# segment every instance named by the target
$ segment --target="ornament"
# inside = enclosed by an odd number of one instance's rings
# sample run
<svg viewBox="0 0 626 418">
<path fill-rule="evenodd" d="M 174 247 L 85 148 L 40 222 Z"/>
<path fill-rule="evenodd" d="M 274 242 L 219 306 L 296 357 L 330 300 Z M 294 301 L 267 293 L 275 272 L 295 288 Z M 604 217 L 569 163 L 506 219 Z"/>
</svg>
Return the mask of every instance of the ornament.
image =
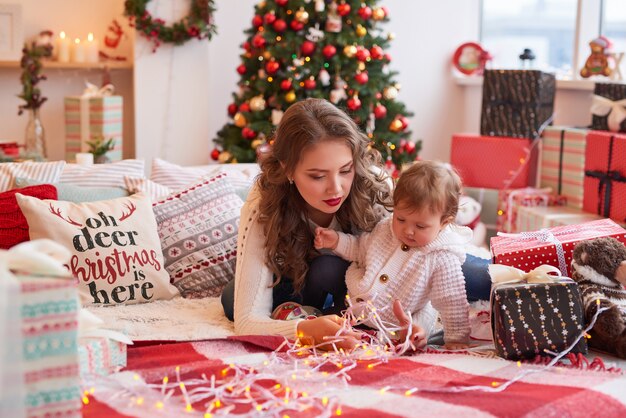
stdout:
<svg viewBox="0 0 626 418">
<path fill-rule="evenodd" d="M 404 147 L 405 151 L 410 154 L 411 153 L 412 153 L 415 151 L 416 147 L 415 143 L 411 141 L 407 141 Z"/>
<path fill-rule="evenodd" d="M 255 131 L 250 128 L 246 126 L 246 127 L 243 128 L 241 132 L 243 138 L 250 140 L 256 138 L 257 134 Z"/>
<path fill-rule="evenodd" d="M 384 53 L 382 48 L 381 47 L 377 45 L 373 45 L 370 49 L 370 52 L 371 58 L 377 60 L 382 58 Z"/>
<path fill-rule="evenodd" d="M 365 129 L 367 134 L 371 134 L 374 132 L 375 128 L 375 118 L 376 120 L 374 113 L 370 113 L 368 116 L 368 117 L 366 125 L 366 129 Z"/>
<path fill-rule="evenodd" d="M 609 60 L 609 51 L 612 45 L 611 41 L 604 36 L 599 36 L 591 41 L 589 45 L 591 49 L 591 53 L 587 58 L 583 68 L 580 70 L 580 75 L 585 78 L 589 77 L 592 75 L 597 75 L 610 76 L 612 71 L 609 65 L 608 58 Z"/>
<path fill-rule="evenodd" d="M 357 47 L 353 45 L 348 45 L 344 47 L 343 51 L 345 56 L 349 58 L 351 58 L 355 56 L 357 52 Z"/>
<path fill-rule="evenodd" d="M 402 123 L 401 121 L 397 119 L 393 119 L 390 123 L 389 126 L 389 130 L 396 133 L 400 132 L 402 129 Z"/>
<path fill-rule="evenodd" d="M 388 100 L 392 100 L 396 99 L 398 95 L 398 91 L 395 87 L 391 86 L 387 86 L 383 91 L 383 97 Z"/>
<path fill-rule="evenodd" d="M 363 37 L 367 35 L 367 29 L 363 26 L 359 24 L 358 24 L 355 30 L 356 34 L 360 37 Z"/>
<path fill-rule="evenodd" d="M 390 41 L 394 40 L 396 36 L 395 33 L 391 32 L 387 35 L 387 39 Z"/>
<path fill-rule="evenodd" d="M 368 6 L 363 5 L 363 6 L 360 7 L 358 11 L 359 16 L 364 20 L 368 20 L 372 15 L 372 9 Z"/>
<path fill-rule="evenodd" d="M 246 126 L 247 125 L 247 121 L 245 117 L 241 112 L 238 112 L 234 115 L 233 120 L 236 127 L 242 128 Z"/>
<path fill-rule="evenodd" d="M 244 50 L 248 52 L 250 52 L 251 47 L 250 46 L 250 42 L 246 41 L 241 45 Z"/>
<path fill-rule="evenodd" d="M 357 70 L 360 72 L 365 71 L 366 67 L 365 63 L 363 62 L 358 62 L 357 66 Z"/>
<path fill-rule="evenodd" d="M 253 150 L 256 150 L 257 147 L 264 143 L 265 143 L 265 141 L 260 139 L 254 139 L 251 143 L 250 145 Z"/>
<path fill-rule="evenodd" d="M 250 112 L 250 106 L 248 102 L 243 102 L 239 107 L 239 111 L 242 112 Z"/>
<path fill-rule="evenodd" d="M 312 42 L 308 40 L 305 40 L 301 45 L 300 50 L 302 54 L 306 56 L 310 56 L 315 50 L 316 46 L 315 43 Z"/>
<path fill-rule="evenodd" d="M 292 29 L 292 30 L 296 31 L 296 32 L 301 30 L 304 28 L 304 24 L 294 19 L 290 22 L 290 26 Z"/>
<path fill-rule="evenodd" d="M 221 152 L 217 149 L 213 149 L 211 152 L 210 157 L 211 155 L 211 159 L 217 161 L 219 157 L 220 153 Z"/>
<path fill-rule="evenodd" d="M 265 24 L 270 25 L 272 25 L 276 20 L 276 16 L 274 12 L 272 11 L 267 13 L 265 13 L 263 21 L 264 19 Z"/>
<path fill-rule="evenodd" d="M 327 86 L 330 85 L 330 75 L 326 69 L 322 68 L 319 73 L 318 76 L 318 78 L 320 82 L 323 86 Z"/>
<path fill-rule="evenodd" d="M 323 0 L 315 0 L 315 11 L 319 13 L 324 11 L 325 9 L 325 1 Z"/>
<path fill-rule="evenodd" d="M 276 4 L 279 6 L 283 7 L 283 6 L 287 5 L 288 1 L 289 0 L 276 0 Z"/>
<path fill-rule="evenodd" d="M 264 59 L 268 60 L 272 57 L 271 52 L 266 50 L 267 51 L 264 51 L 262 55 Z"/>
<path fill-rule="evenodd" d="M 257 73 L 259 79 L 265 79 L 267 75 L 266 74 L 265 70 L 262 68 L 260 68 Z"/>
<path fill-rule="evenodd" d="M 372 18 L 377 21 L 379 21 L 385 19 L 386 15 L 386 10 L 382 7 L 378 7 L 372 10 Z"/>
<path fill-rule="evenodd" d="M 277 126 L 280 122 L 282 119 L 284 112 L 281 110 L 276 109 L 272 109 L 271 114 L 271 121 L 274 126 Z"/>
<path fill-rule="evenodd" d="M 374 107 L 374 115 L 376 119 L 380 119 L 384 118 L 387 114 L 387 108 L 383 105 L 379 103 Z"/>
<path fill-rule="evenodd" d="M 295 101 L 296 97 L 296 95 L 294 91 L 290 91 L 285 94 L 285 98 L 286 102 L 291 103 Z"/>
<path fill-rule="evenodd" d="M 228 105 L 227 111 L 229 116 L 233 117 L 236 113 L 238 109 L 238 106 L 234 103 L 232 103 Z"/>
<path fill-rule="evenodd" d="M 273 27 L 275 31 L 281 33 L 285 31 L 287 27 L 287 23 L 282 19 L 278 19 L 273 23 Z"/>
<path fill-rule="evenodd" d="M 232 158 L 232 154 L 229 153 L 231 152 L 225 151 L 224 151 L 220 153 L 218 157 L 218 162 L 224 164 L 229 162 Z"/>
<path fill-rule="evenodd" d="M 253 111 L 261 111 L 265 110 L 266 106 L 266 102 L 263 96 L 261 94 L 250 99 L 250 109 Z"/>
<path fill-rule="evenodd" d="M 370 60 L 370 54 L 369 50 L 363 47 L 359 47 L 358 49 L 357 47 L 356 57 L 358 61 L 364 62 L 368 60 Z"/>
<path fill-rule="evenodd" d="M 255 48 L 259 49 L 264 47 L 266 45 L 266 41 L 264 37 L 260 34 L 256 34 L 252 39 L 252 44 Z"/>
<path fill-rule="evenodd" d="M 281 81 L 280 86 L 283 91 L 289 91 L 292 87 L 292 83 L 291 79 L 285 79 Z"/>
<path fill-rule="evenodd" d="M 258 27 L 262 26 L 263 22 L 263 18 L 261 16 L 257 15 L 255 15 L 252 20 L 252 24 L 253 26 L 258 28 Z"/>
<path fill-rule="evenodd" d="M 356 74 L 354 78 L 359 84 L 363 85 L 367 83 L 369 79 L 368 77 L 368 73 L 366 71 L 364 72 L 360 72 Z"/>
<path fill-rule="evenodd" d="M 300 22 L 300 23 L 304 24 L 308 23 L 309 19 L 309 13 L 305 11 L 303 7 L 299 7 L 301 8 L 296 12 L 294 16 L 296 21 Z"/>
<path fill-rule="evenodd" d="M 269 154 L 271 153 L 271 145 L 265 142 L 265 143 L 261 144 L 256 148 L 256 152 L 257 160 L 261 160 Z"/>
<path fill-rule="evenodd" d="M 279 70 L 280 66 L 279 62 L 278 62 L 274 60 L 271 60 L 266 63 L 265 68 L 268 74 L 273 75 Z"/>
<path fill-rule="evenodd" d="M 246 73 L 247 69 L 245 65 L 244 64 L 240 64 L 237 68 L 236 70 L 240 75 L 244 75 Z"/>
<path fill-rule="evenodd" d="M 323 55 L 328 59 L 332 58 L 336 53 L 336 51 L 337 51 L 335 46 L 330 44 L 325 46 L 324 47 L 322 51 Z"/>
<path fill-rule="evenodd" d="M 337 6 L 337 11 L 340 16 L 345 16 L 349 14 L 351 10 L 350 4 L 343 2 Z"/>
<path fill-rule="evenodd" d="M 335 2 L 332 2 L 329 6 L 329 13 L 328 11 L 325 27 L 326 32 L 337 33 L 342 32 L 342 21 L 341 17 L 337 12 L 337 6 Z"/>
<path fill-rule="evenodd" d="M 317 42 L 321 41 L 324 37 L 324 33 L 323 31 L 319 29 L 319 23 L 316 23 L 314 27 L 310 27 L 306 36 L 306 39 L 313 42 Z"/>
<path fill-rule="evenodd" d="M 316 88 L 316 82 L 314 77 L 312 76 L 310 77 L 304 81 L 304 88 L 308 90 L 312 90 Z"/>
<path fill-rule="evenodd" d="M 355 94 L 354 96 L 349 99 L 348 98 L 347 105 L 348 109 L 354 111 L 358 110 L 361 106 L 361 102 L 358 96 L 358 95 Z"/>
</svg>

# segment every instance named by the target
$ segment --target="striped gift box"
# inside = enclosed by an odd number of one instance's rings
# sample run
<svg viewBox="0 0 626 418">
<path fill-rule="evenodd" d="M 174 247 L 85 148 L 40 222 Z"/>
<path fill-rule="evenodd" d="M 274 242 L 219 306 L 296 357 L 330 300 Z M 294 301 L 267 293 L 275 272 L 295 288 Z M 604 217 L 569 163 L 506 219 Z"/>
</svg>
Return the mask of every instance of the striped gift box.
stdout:
<svg viewBox="0 0 626 418">
<path fill-rule="evenodd" d="M 75 161 L 75 154 L 81 152 L 88 152 L 87 142 L 103 136 L 106 141 L 112 137 L 115 141 L 114 149 L 108 152 L 107 156 L 114 162 L 122 159 L 123 111 L 123 96 L 85 97 L 75 96 L 77 97 L 65 97 L 65 109 L 66 151 L 65 157 L 67 161 Z"/>
<path fill-rule="evenodd" d="M 540 188 L 550 187 L 556 194 L 565 196 L 567 200 L 567 205 L 582 210 L 583 201 L 586 136 L 589 130 L 566 127 L 547 127 L 542 135 L 540 174 Z"/>
<path fill-rule="evenodd" d="M 122 368 L 126 366 L 127 358 L 126 344 L 103 337 L 97 338 L 81 338 L 78 348 L 80 371 L 81 376 L 92 374 L 104 376 L 118 371 Z"/>
<path fill-rule="evenodd" d="M 523 206 L 518 208 L 517 217 L 517 229 L 519 232 L 536 231 L 545 228 L 549 228 L 557 226 L 580 224 L 591 221 L 602 219 L 599 215 L 588 213 L 578 209 L 570 207 L 550 206 L 523 207 Z"/>
</svg>

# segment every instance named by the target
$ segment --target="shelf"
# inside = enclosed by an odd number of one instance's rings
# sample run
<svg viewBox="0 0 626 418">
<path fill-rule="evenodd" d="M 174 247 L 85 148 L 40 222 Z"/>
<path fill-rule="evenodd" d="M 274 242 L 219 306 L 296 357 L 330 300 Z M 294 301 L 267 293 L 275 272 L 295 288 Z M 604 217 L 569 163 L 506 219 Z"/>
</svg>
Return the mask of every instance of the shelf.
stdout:
<svg viewBox="0 0 626 418">
<path fill-rule="evenodd" d="M 126 61 L 109 61 L 94 63 L 82 63 L 49 61 L 45 60 L 43 63 L 44 68 L 49 69 L 102 69 L 106 67 L 110 69 L 133 69 L 133 63 Z M 0 61 L 0 68 L 20 68 L 20 61 Z"/>
<path fill-rule="evenodd" d="M 596 80 L 594 79 L 579 79 L 575 80 L 567 79 L 556 79 L 556 85 L 557 89 L 564 89 L 588 91 L 593 91 L 594 87 L 596 81 L 603 82 L 609 82 L 618 83 L 621 81 L 611 80 L 605 78 Z M 482 86 L 483 78 L 482 76 L 463 76 L 455 74 L 454 77 L 456 84 L 464 86 Z"/>
</svg>

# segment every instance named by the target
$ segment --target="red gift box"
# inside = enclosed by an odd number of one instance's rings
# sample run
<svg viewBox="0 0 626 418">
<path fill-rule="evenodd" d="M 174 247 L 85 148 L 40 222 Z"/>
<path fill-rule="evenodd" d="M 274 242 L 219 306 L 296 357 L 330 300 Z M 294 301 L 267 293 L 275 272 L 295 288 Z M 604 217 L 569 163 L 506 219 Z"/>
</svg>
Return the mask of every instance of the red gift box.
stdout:
<svg viewBox="0 0 626 418">
<path fill-rule="evenodd" d="M 601 237 L 613 237 L 626 244 L 626 230 L 610 219 L 602 219 L 581 224 L 560 226 L 533 232 L 525 232 L 514 234 L 500 234 L 495 237 L 491 238 L 490 245 L 494 263 L 512 266 L 527 272 L 543 264 L 547 264 L 559 268 L 564 276 L 571 277 L 570 267 L 574 246 L 581 241 Z"/>
<path fill-rule="evenodd" d="M 596 213 L 607 218 L 611 218 L 622 223 L 626 218 L 626 134 L 617 135 L 610 132 L 598 131 L 592 131 L 588 133 L 585 155 L 585 167 L 583 211 Z"/>
<path fill-rule="evenodd" d="M 531 140 L 524 138 L 496 137 L 465 134 L 455 134 L 452 138 L 450 162 L 457 170 L 461 176 L 465 186 L 496 189 L 511 188 L 520 188 L 534 185 L 536 180 L 537 162 L 537 147 L 532 147 Z"/>
<path fill-rule="evenodd" d="M 4 143 L 0 143 L 0 150 L 7 156 L 18 156 L 19 154 L 19 147 L 17 142 L 8 142 Z"/>
</svg>

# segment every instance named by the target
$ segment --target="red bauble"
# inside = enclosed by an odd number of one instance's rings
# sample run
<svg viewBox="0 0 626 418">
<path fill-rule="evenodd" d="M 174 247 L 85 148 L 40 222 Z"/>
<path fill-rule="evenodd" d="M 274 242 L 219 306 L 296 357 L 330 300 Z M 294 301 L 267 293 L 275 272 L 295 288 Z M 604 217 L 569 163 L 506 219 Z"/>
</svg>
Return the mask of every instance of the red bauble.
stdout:
<svg viewBox="0 0 626 418">
<path fill-rule="evenodd" d="M 221 152 L 217 149 L 213 149 L 210 155 L 213 160 L 217 161 L 219 157 L 220 153 Z"/>
<path fill-rule="evenodd" d="M 387 108 L 383 105 L 379 103 L 379 104 L 376 105 L 374 109 L 374 114 L 376 119 L 380 119 L 384 118 L 387 114 Z"/>
<path fill-rule="evenodd" d="M 243 137 L 244 138 L 250 140 L 256 138 L 257 134 L 255 131 L 247 127 L 244 127 L 241 132 Z"/>
<path fill-rule="evenodd" d="M 273 23 L 273 27 L 275 31 L 281 33 L 285 31 L 287 27 L 287 23 L 282 19 L 278 19 Z"/>
<path fill-rule="evenodd" d="M 283 91 L 287 91 L 291 90 L 292 86 L 292 83 L 291 79 L 285 79 L 281 81 L 280 86 Z"/>
<path fill-rule="evenodd" d="M 311 77 L 311 78 L 306 79 L 304 82 L 304 88 L 308 90 L 312 90 L 316 88 L 316 83 L 315 79 Z"/>
<path fill-rule="evenodd" d="M 232 103 L 228 105 L 227 112 L 228 110 L 228 115 L 232 117 L 233 116 L 237 113 L 238 108 L 236 104 L 234 103 Z"/>
<path fill-rule="evenodd" d="M 315 50 L 316 46 L 315 43 L 308 40 L 307 40 L 302 43 L 302 44 L 300 48 L 301 53 L 306 56 L 310 56 Z"/>
<path fill-rule="evenodd" d="M 389 53 L 385 53 L 384 56 L 384 57 L 387 62 L 391 62 L 392 60 L 391 55 Z"/>
<path fill-rule="evenodd" d="M 270 12 L 269 12 L 264 15 L 264 20 L 265 24 L 269 25 L 273 24 L 276 20 L 276 16 L 274 13 Z"/>
<path fill-rule="evenodd" d="M 407 141 L 404 147 L 405 151 L 409 153 L 410 153 L 414 152 L 416 147 L 414 142 L 408 141 Z"/>
<path fill-rule="evenodd" d="M 287 5 L 288 1 L 289 0 L 276 0 L 276 4 L 281 7 Z"/>
<path fill-rule="evenodd" d="M 359 8 L 358 13 L 360 17 L 364 20 L 365 20 L 369 19 L 372 15 L 372 10 L 370 7 L 366 6 L 363 6 Z"/>
<path fill-rule="evenodd" d="M 280 68 L 280 64 L 276 61 L 272 60 L 266 63 L 265 68 L 267 72 L 267 73 L 272 75 L 276 73 L 279 69 Z"/>
<path fill-rule="evenodd" d="M 377 45 L 373 45 L 370 49 L 371 58 L 374 59 L 379 59 L 383 57 L 384 56 L 384 52 L 382 48 L 381 47 Z"/>
<path fill-rule="evenodd" d="M 247 52 L 250 52 L 250 43 L 247 41 L 246 41 L 242 44 L 242 48 Z"/>
<path fill-rule="evenodd" d="M 266 42 L 265 38 L 260 34 L 256 34 L 252 39 L 252 45 L 256 48 L 263 48 L 266 44 Z"/>
<path fill-rule="evenodd" d="M 359 109 L 361 107 L 361 103 L 360 99 L 356 96 L 354 96 L 347 100 L 347 106 L 350 110 L 354 111 Z"/>
<path fill-rule="evenodd" d="M 370 58 L 370 54 L 369 50 L 363 47 L 358 47 L 356 55 L 357 60 L 364 62 L 369 58 Z"/>
<path fill-rule="evenodd" d="M 375 94 L 375 98 L 378 100 L 380 100 L 382 97 L 382 93 L 378 92 Z"/>
<path fill-rule="evenodd" d="M 263 19 L 261 16 L 257 15 L 255 15 L 252 20 L 252 23 L 254 27 L 258 27 L 262 25 L 263 23 Z"/>
<path fill-rule="evenodd" d="M 327 45 L 323 48 L 322 52 L 324 56 L 328 59 L 332 58 L 336 53 L 337 51 L 336 47 L 333 45 Z"/>
<path fill-rule="evenodd" d="M 247 69 L 245 65 L 244 64 L 240 64 L 237 68 L 236 70 L 240 75 L 244 75 L 246 73 Z"/>
<path fill-rule="evenodd" d="M 295 31 L 299 31 L 303 29 L 304 28 L 304 24 L 294 19 L 290 23 L 290 27 Z"/>
<path fill-rule="evenodd" d="M 250 106 L 248 102 L 243 102 L 239 107 L 239 111 L 242 112 L 250 112 Z"/>
<path fill-rule="evenodd" d="M 361 73 L 357 73 L 354 78 L 359 84 L 363 85 L 367 83 L 369 79 L 368 77 L 368 73 L 366 72 L 359 72 Z"/>
<path fill-rule="evenodd" d="M 409 122 L 407 118 L 403 116 L 401 116 L 397 118 L 402 124 L 402 130 L 405 130 L 408 126 Z"/>
<path fill-rule="evenodd" d="M 337 11 L 339 15 L 344 16 L 348 15 L 350 12 L 351 8 L 349 4 L 347 3 L 342 3 L 337 6 Z"/>
</svg>

